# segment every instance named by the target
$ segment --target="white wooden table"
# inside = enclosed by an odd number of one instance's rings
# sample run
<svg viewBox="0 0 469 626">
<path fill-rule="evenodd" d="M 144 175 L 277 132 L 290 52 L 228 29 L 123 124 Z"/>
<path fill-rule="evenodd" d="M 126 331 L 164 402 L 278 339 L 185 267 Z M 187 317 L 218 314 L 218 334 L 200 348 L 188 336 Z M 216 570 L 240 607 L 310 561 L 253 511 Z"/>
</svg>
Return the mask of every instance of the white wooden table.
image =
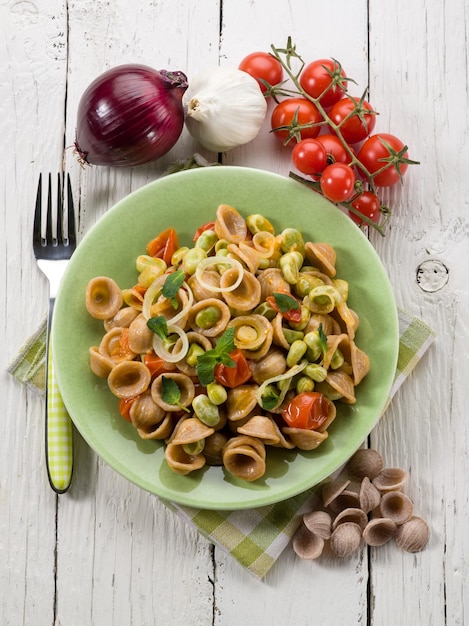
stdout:
<svg viewBox="0 0 469 626">
<path fill-rule="evenodd" d="M 0 414 L 2 445 L 0 466 L 0 623 L 6 626 L 97 626 L 283 624 L 451 626 L 469 623 L 469 593 L 466 578 L 469 559 L 469 535 L 467 390 L 469 339 L 467 274 L 469 269 L 469 71 L 467 60 L 469 9 L 466 1 L 294 0 L 178 0 L 142 1 L 65 0 L 0 0 L 0 132 L 2 152 L 0 183 L 0 278 L 3 297 L 0 312 Z M 325 567 L 321 561 L 300 561 L 288 548 L 263 582 L 258 582 L 171 513 L 155 497 L 132 485 L 100 461 L 77 436 L 75 470 L 72 489 L 59 498 L 49 488 L 44 465 L 43 402 L 35 393 L 25 390 L 6 371 L 7 363 L 44 316 L 47 303 L 46 284 L 37 269 L 30 246 L 34 199 L 39 172 L 58 171 L 63 163 L 70 173 L 81 218 L 81 235 L 116 201 L 162 174 L 171 162 L 200 151 L 209 161 L 217 157 L 200 149 L 185 131 L 175 148 L 159 162 L 133 169 L 80 168 L 72 152 L 77 104 L 85 87 L 105 69 L 126 62 L 142 62 L 158 68 L 183 70 L 189 77 L 216 64 L 237 64 L 248 52 L 284 45 L 289 34 L 305 59 L 332 57 L 339 59 L 363 90 L 369 83 L 371 102 L 380 113 L 379 128 L 403 138 L 421 165 L 411 169 L 403 187 L 386 195 L 395 212 L 385 238 L 373 232 L 370 237 L 388 272 L 398 304 L 420 317 L 438 333 L 437 339 L 371 435 L 370 444 L 382 453 L 387 463 L 411 471 L 409 491 L 416 508 L 431 526 L 431 538 L 426 550 L 413 556 L 389 545 Z M 267 132 L 267 127 L 253 143 L 222 156 L 224 163 L 250 166 L 289 175 L 289 157 Z M 418 267 L 431 260 L 432 285 L 417 284 Z"/>
</svg>

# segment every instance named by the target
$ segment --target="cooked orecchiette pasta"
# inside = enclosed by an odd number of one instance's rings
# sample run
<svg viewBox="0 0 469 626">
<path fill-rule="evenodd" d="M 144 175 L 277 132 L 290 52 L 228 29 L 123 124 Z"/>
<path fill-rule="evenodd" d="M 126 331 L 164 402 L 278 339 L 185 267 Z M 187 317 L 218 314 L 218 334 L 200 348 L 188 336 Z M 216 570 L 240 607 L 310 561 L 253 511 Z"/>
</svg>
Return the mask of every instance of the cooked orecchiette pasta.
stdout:
<svg viewBox="0 0 469 626">
<path fill-rule="evenodd" d="M 97 377 L 106 378 L 111 392 L 119 399 L 118 410 L 132 424 L 141 438 L 162 440 L 167 464 L 174 472 L 185 475 L 208 465 L 222 466 L 228 477 L 252 482 L 262 477 L 268 465 L 268 447 L 314 451 L 329 436 L 328 427 L 336 419 L 336 402 L 357 403 L 356 388 L 370 370 L 369 356 L 355 342 L 360 319 L 348 303 L 349 284 L 337 276 L 335 250 L 326 242 L 305 241 L 300 231 L 290 226 L 277 233 L 266 217 L 256 214 L 244 217 L 233 207 L 223 203 L 216 209 L 215 220 L 197 230 L 192 247 L 178 247 L 174 228 L 170 240 L 176 246 L 159 257 L 151 243 L 135 261 L 136 281 L 121 290 L 113 279 L 100 276 L 89 281 L 84 303 L 91 316 L 103 322 L 103 333 L 99 345 L 89 347 L 90 368 Z"/>
</svg>

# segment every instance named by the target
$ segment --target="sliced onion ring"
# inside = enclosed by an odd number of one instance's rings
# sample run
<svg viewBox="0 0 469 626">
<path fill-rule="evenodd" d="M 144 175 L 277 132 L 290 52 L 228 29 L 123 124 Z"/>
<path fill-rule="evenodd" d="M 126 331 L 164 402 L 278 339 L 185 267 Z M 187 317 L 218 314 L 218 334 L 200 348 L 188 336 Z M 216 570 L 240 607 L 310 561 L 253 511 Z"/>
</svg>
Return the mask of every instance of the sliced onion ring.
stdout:
<svg viewBox="0 0 469 626">
<path fill-rule="evenodd" d="M 233 258 L 232 257 L 219 255 L 217 256 L 208 257 L 200 262 L 196 270 L 195 276 L 199 283 L 205 288 L 210 291 L 225 292 L 233 291 L 239 286 L 242 281 L 244 273 L 244 270 L 240 262 Z M 234 283 L 226 287 L 221 287 L 208 283 L 203 280 L 203 274 L 206 268 L 218 264 L 229 265 L 238 271 L 238 276 Z"/>
<path fill-rule="evenodd" d="M 282 374 L 276 376 L 266 380 L 260 385 L 256 391 L 256 399 L 260 407 L 262 407 L 262 397 L 267 386 L 273 383 L 292 378 L 304 369 L 308 364 L 308 360 L 302 360 L 301 362 L 295 365 Z M 276 405 L 272 409 L 278 408 L 282 403 L 290 386 L 286 385 L 282 389 Z"/>
<path fill-rule="evenodd" d="M 164 342 L 156 333 L 153 338 L 153 348 L 157 356 L 170 363 L 175 363 L 181 360 L 186 356 L 189 346 L 189 341 L 185 332 L 179 326 L 173 325 L 167 325 L 168 335 L 177 334 L 181 340 L 181 346 L 179 350 L 172 352 L 166 349 Z"/>
</svg>

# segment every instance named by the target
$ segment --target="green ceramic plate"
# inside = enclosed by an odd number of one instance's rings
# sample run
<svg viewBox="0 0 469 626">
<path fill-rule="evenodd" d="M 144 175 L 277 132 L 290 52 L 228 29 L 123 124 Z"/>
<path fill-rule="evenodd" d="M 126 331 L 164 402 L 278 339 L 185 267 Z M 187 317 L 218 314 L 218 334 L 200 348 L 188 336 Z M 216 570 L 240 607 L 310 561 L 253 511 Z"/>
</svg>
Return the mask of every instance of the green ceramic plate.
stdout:
<svg viewBox="0 0 469 626">
<path fill-rule="evenodd" d="M 223 166 L 192 170 L 170 175 L 147 185 L 126 197 L 106 213 L 83 239 L 69 264 L 57 299 L 52 332 L 57 379 L 66 405 L 79 432 L 102 459 L 118 472 L 138 486 L 163 498 L 180 504 L 209 509 L 244 509 L 274 503 L 295 495 L 320 482 L 344 463 L 365 440 L 383 411 L 394 376 L 398 349 L 398 328 L 396 308 L 388 278 L 375 251 L 361 231 L 336 207 L 295 181 L 267 172 L 244 168 Z M 182 244 L 190 245 L 192 236 L 198 226 L 213 219 L 219 203 L 231 204 L 243 214 L 260 213 L 268 217 L 278 230 L 291 225 L 300 229 L 308 239 L 329 242 L 337 251 L 337 274 L 350 283 L 349 305 L 361 316 L 356 344 L 368 353 L 371 363 L 370 373 L 358 388 L 355 406 L 339 406 L 337 417 L 329 430 L 329 438 L 314 452 L 297 452 L 268 448 L 267 475 L 253 484 L 232 478 L 219 467 L 209 467 L 187 476 L 176 475 L 165 465 L 163 445 L 158 442 L 141 440 L 133 427 L 121 418 L 117 409 L 117 401 L 108 390 L 106 382 L 92 375 L 88 363 L 88 348 L 99 343 L 103 333 L 102 324 L 89 316 L 84 305 L 86 284 L 96 275 L 109 275 L 123 288 L 133 285 L 136 277 L 135 260 L 152 237 L 169 226 L 176 226 Z"/>
</svg>

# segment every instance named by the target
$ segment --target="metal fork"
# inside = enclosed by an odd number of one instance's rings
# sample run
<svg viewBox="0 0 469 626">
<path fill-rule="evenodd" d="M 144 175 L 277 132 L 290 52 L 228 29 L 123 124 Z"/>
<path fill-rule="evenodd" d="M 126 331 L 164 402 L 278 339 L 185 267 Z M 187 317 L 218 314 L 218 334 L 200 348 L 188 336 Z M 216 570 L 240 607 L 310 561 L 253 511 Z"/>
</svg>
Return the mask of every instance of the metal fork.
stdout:
<svg viewBox="0 0 469 626">
<path fill-rule="evenodd" d="M 57 493 L 65 493 L 70 486 L 73 468 L 73 442 L 71 421 L 56 385 L 50 349 L 50 331 L 55 301 L 61 280 L 69 260 L 76 247 L 76 231 L 73 199 L 69 174 L 58 173 L 56 181 L 52 175 L 48 175 L 47 190 L 43 184 L 42 173 L 39 178 L 36 201 L 33 232 L 33 250 L 39 268 L 47 278 L 50 286 L 49 307 L 46 335 L 46 403 L 45 436 L 47 473 L 51 487 Z"/>
</svg>

